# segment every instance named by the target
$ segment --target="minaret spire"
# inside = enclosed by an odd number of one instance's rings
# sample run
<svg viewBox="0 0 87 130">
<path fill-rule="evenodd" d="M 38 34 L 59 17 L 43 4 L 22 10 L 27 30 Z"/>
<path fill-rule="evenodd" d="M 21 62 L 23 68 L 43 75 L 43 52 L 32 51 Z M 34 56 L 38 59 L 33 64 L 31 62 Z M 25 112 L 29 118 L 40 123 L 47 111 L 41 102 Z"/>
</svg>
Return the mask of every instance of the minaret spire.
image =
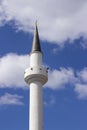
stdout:
<svg viewBox="0 0 87 130">
<path fill-rule="evenodd" d="M 41 49 L 39 37 L 37 24 L 37 20 L 35 23 L 35 25 L 34 36 L 33 40 L 32 49 L 31 53 L 33 53 L 37 51 L 40 52 L 42 52 Z"/>
</svg>

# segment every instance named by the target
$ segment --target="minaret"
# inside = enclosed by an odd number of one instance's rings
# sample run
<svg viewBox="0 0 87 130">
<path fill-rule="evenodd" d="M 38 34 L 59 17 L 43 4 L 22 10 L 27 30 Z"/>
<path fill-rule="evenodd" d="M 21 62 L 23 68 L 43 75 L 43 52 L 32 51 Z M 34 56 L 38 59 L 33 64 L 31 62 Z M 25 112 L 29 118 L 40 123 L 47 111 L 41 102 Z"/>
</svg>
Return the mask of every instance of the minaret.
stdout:
<svg viewBox="0 0 87 130">
<path fill-rule="evenodd" d="M 29 125 L 29 130 L 43 130 L 43 90 L 42 86 L 47 82 L 48 78 L 48 72 L 47 68 L 45 68 L 42 64 L 42 55 L 43 57 L 40 45 L 40 42 L 38 32 L 37 24 L 36 22 L 35 28 L 33 41 L 32 48 L 30 55 L 30 66 L 29 68 L 25 70 L 24 76 L 25 82 L 29 85 L 30 89 L 30 108 L 29 112 L 30 110 Z"/>
</svg>

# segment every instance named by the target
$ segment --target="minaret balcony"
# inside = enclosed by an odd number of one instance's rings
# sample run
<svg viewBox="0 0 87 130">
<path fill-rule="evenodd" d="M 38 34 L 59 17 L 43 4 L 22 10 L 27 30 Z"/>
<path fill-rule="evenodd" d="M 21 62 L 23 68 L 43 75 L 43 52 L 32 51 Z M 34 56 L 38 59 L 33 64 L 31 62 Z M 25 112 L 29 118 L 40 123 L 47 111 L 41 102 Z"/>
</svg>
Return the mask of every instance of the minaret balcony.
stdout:
<svg viewBox="0 0 87 130">
<path fill-rule="evenodd" d="M 24 74 L 24 78 L 27 83 L 30 84 L 32 82 L 37 81 L 42 82 L 43 85 L 47 82 L 48 78 L 48 69 L 44 67 L 41 67 L 35 66 L 33 67 L 29 67 L 29 68 L 25 70 Z"/>
</svg>

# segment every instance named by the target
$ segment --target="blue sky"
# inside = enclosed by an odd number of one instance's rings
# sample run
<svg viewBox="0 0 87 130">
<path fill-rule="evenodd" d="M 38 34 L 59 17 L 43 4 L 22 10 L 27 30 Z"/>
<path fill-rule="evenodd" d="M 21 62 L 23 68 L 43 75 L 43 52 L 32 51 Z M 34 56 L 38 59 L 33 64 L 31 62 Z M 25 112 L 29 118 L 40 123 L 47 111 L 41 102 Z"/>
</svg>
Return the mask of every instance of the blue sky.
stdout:
<svg viewBox="0 0 87 130">
<path fill-rule="evenodd" d="M 44 95 L 43 99 L 44 113 L 44 130 L 87 130 L 87 28 L 86 30 L 87 22 L 87 0 L 81 1 L 73 0 L 52 0 L 50 3 L 50 0 L 44 0 L 43 2 L 39 0 L 35 3 L 35 0 L 30 1 L 26 0 L 18 0 L 20 1 L 14 0 L 1 0 L 0 3 L 0 76 L 0 129 L 3 130 L 28 130 L 29 103 L 29 91 L 28 87 L 24 81 L 23 77 L 24 75 L 24 71 L 29 65 L 29 58 L 30 60 L 29 54 L 31 50 L 35 20 L 37 19 L 42 51 L 43 51 L 43 64 L 49 67 L 49 78 L 48 83 L 44 86 L 43 91 Z"/>
</svg>

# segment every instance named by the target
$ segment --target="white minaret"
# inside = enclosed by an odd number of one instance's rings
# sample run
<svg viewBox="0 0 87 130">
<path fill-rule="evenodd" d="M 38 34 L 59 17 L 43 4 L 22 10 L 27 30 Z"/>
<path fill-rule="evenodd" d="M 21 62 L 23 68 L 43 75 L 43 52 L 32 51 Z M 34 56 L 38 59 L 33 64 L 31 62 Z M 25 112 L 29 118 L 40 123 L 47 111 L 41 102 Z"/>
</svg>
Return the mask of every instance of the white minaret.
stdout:
<svg viewBox="0 0 87 130">
<path fill-rule="evenodd" d="M 40 45 L 39 37 L 38 33 L 37 24 L 35 26 L 34 37 L 33 41 L 32 50 L 30 54 L 30 66 L 29 68 L 25 70 L 24 77 L 26 83 L 29 84 L 30 88 L 30 113 L 29 126 L 29 130 L 43 130 L 43 90 L 42 86 L 47 82 L 48 78 L 48 72 L 47 68 L 43 67 L 42 62 L 42 53 Z"/>
</svg>

